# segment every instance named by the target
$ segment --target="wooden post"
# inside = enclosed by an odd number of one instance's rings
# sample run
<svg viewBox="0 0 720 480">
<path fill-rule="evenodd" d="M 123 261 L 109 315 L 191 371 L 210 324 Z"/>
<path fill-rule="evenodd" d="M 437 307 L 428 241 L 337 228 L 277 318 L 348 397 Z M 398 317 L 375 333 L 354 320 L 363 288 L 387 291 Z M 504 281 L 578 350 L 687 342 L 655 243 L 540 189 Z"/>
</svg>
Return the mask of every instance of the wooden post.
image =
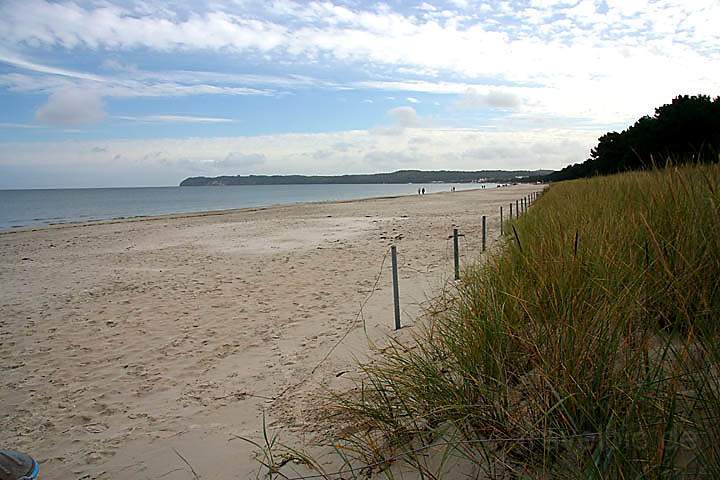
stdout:
<svg viewBox="0 0 720 480">
<path fill-rule="evenodd" d="M 519 200 L 516 200 L 515 202 L 516 218 L 519 218 L 520 211 L 519 209 L 520 203 L 519 205 Z"/>
<path fill-rule="evenodd" d="M 509 219 L 512 220 L 513 218 L 513 206 L 512 201 L 509 205 Z"/>
<path fill-rule="evenodd" d="M 503 234 L 503 208 L 504 207 L 500 206 L 500 229 L 501 237 Z"/>
<path fill-rule="evenodd" d="M 394 311 L 395 326 L 395 330 L 399 330 L 401 327 L 400 315 L 399 294 L 398 276 L 397 265 L 397 250 L 395 245 L 391 245 L 391 250 L 392 278 L 393 289 Z"/>
<path fill-rule="evenodd" d="M 486 248 L 486 217 L 484 214 L 482 217 L 482 251 L 485 252 Z"/>
<path fill-rule="evenodd" d="M 459 254 L 458 230 L 459 229 L 455 228 L 453 230 L 453 235 L 454 257 L 454 264 L 455 280 L 459 280 L 460 278 Z"/>
</svg>

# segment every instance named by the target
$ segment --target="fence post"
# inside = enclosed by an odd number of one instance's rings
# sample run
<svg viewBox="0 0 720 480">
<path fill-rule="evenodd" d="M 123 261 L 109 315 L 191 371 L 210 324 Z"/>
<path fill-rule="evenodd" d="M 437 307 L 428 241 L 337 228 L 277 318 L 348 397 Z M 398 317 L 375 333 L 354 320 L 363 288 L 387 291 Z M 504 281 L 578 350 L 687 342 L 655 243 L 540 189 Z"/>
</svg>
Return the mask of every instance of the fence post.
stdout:
<svg viewBox="0 0 720 480">
<path fill-rule="evenodd" d="M 400 315 L 399 294 L 398 276 L 397 265 L 397 250 L 395 245 L 391 245 L 391 250 L 392 278 L 393 290 L 394 310 L 395 330 L 399 330 L 401 327 Z"/>
<path fill-rule="evenodd" d="M 520 211 L 519 209 L 520 203 L 519 205 L 519 200 L 516 200 L 515 202 L 516 218 L 519 218 Z"/>
<path fill-rule="evenodd" d="M 454 257 L 454 264 L 455 280 L 460 280 L 459 253 L 458 230 L 459 229 L 455 228 L 453 230 L 453 235 Z"/>
<path fill-rule="evenodd" d="M 482 251 L 485 252 L 486 248 L 486 217 L 484 214 L 482 217 Z"/>
<path fill-rule="evenodd" d="M 509 205 L 509 219 L 512 220 L 513 218 L 513 206 L 512 201 Z"/>
<path fill-rule="evenodd" d="M 500 206 L 500 229 L 501 237 L 503 234 L 503 208 L 504 207 Z"/>
</svg>

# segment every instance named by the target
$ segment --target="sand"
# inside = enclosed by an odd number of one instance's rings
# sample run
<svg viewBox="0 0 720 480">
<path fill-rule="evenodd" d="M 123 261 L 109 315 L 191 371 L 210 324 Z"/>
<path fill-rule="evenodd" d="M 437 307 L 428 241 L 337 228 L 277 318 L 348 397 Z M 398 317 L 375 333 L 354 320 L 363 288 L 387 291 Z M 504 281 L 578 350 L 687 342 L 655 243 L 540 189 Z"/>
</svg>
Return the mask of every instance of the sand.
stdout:
<svg viewBox="0 0 720 480">
<path fill-rule="evenodd" d="M 503 188 L 335 203 L 308 204 L 64 226 L 0 234 L 0 447 L 28 451 L 41 462 L 42 479 L 126 479 L 254 478 L 253 448 L 237 437 L 260 439 L 263 414 L 271 430 L 292 443 L 312 442 L 330 428 L 322 414 L 330 393 L 350 388 L 357 361 L 373 356 L 367 337 L 380 345 L 390 337 L 409 338 L 424 302 L 452 282 L 452 244 L 448 237 L 455 225 L 466 235 L 460 240 L 463 263 L 481 258 L 480 215 L 488 215 L 490 250 L 499 236 L 498 208 L 541 187 L 521 185 Z M 394 332 L 389 247 L 392 242 L 398 245 L 403 329 Z M 371 294 L 361 317 L 357 316 L 361 304 Z"/>
</svg>

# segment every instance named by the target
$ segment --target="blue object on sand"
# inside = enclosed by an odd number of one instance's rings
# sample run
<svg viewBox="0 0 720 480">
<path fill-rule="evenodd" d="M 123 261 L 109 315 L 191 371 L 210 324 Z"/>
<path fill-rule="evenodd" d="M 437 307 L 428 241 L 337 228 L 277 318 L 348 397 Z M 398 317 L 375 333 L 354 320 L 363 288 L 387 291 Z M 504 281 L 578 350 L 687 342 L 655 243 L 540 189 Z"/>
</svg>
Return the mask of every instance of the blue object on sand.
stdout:
<svg viewBox="0 0 720 480">
<path fill-rule="evenodd" d="M 26 454 L 18 452 L 6 450 L 0 450 L 0 480 L 37 480 L 39 473 L 39 464 L 33 458 Z"/>
</svg>

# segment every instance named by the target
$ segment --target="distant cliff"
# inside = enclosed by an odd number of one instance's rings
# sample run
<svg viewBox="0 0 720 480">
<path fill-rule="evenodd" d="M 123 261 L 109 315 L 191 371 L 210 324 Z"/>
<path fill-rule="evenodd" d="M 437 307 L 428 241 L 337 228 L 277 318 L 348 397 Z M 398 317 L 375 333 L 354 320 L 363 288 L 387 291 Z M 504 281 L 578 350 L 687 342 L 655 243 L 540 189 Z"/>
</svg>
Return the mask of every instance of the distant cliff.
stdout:
<svg viewBox="0 0 720 480">
<path fill-rule="evenodd" d="M 265 175 L 203 177 L 191 177 L 181 181 L 180 186 L 226 186 L 249 185 L 284 185 L 307 184 L 383 184 L 430 183 L 435 182 L 464 183 L 478 181 L 502 183 L 516 181 L 521 181 L 549 174 L 552 170 L 537 170 L 533 171 L 519 170 L 515 171 L 493 170 L 471 171 L 435 171 L 401 170 L 390 173 L 344 175 L 334 176 L 276 175 L 269 176 Z"/>
</svg>

